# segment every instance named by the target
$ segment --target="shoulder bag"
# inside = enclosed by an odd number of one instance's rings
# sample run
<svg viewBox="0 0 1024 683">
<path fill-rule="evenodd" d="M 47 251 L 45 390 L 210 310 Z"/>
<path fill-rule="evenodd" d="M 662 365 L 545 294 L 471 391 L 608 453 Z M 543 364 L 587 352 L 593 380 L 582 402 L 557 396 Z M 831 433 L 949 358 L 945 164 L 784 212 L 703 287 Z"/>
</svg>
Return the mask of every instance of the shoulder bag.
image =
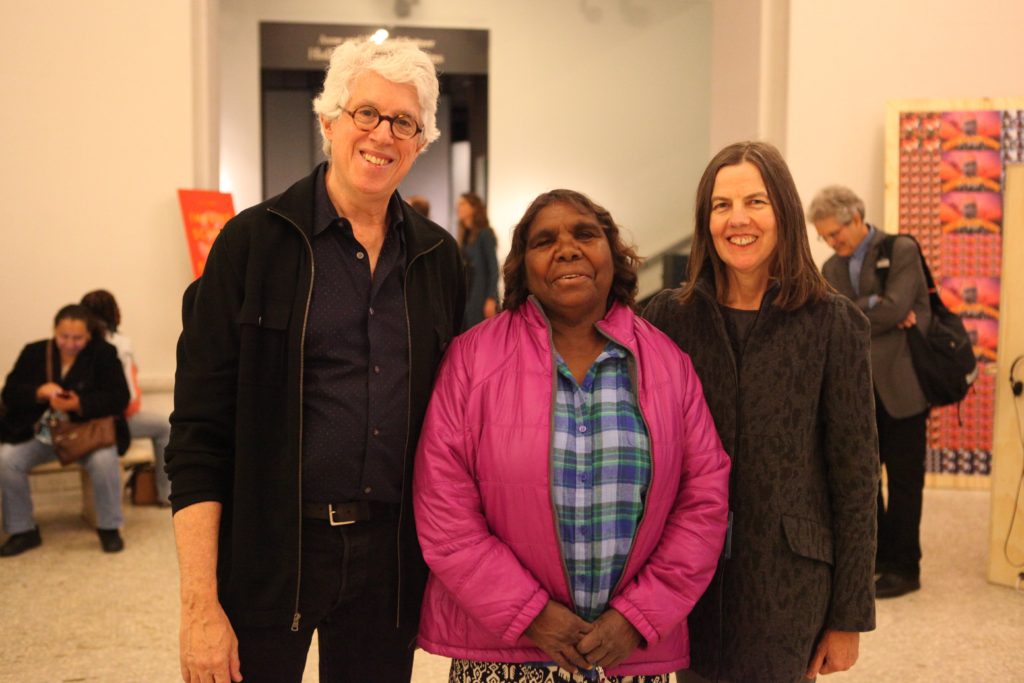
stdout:
<svg viewBox="0 0 1024 683">
<path fill-rule="evenodd" d="M 915 242 L 928 288 L 931 313 L 931 322 L 929 328 L 923 332 L 915 325 L 906 330 L 913 365 L 924 396 L 932 406 L 942 406 L 954 404 L 963 400 L 978 374 L 976 359 L 970 337 L 960 317 L 947 308 L 940 297 L 929 267 L 915 238 L 909 235 L 886 235 L 883 241 L 881 255 L 876 266 L 876 272 L 884 293 L 894 242 L 899 237 L 905 237 Z"/>
</svg>

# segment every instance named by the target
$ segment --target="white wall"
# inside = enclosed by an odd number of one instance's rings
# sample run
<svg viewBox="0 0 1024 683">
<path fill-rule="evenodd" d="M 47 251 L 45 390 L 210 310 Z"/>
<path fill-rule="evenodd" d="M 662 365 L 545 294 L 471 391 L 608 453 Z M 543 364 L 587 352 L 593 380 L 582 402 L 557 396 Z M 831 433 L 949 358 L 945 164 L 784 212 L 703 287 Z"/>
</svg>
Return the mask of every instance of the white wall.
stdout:
<svg viewBox="0 0 1024 683">
<path fill-rule="evenodd" d="M 977 0 L 967 3 L 926 0 L 864 0 L 854 3 L 843 0 L 791 0 L 786 156 L 805 204 L 824 186 L 835 182 L 850 186 L 865 199 L 869 220 L 881 223 L 884 216 L 884 122 L 886 101 L 903 99 L 1005 97 L 1024 96 L 1024 57 L 1021 52 L 1021 28 L 1024 24 L 1024 3 L 1014 0 Z M 816 258 L 821 262 L 831 253 L 827 246 L 812 240 Z"/>
<path fill-rule="evenodd" d="M 77 302 L 85 291 L 101 287 L 111 290 L 121 303 L 125 332 L 134 339 L 143 374 L 171 375 L 174 364 L 174 347 L 180 325 L 180 294 L 191 278 L 175 190 L 191 185 L 193 172 L 191 100 L 190 7 L 184 0 L 166 2 L 51 0 L 42 4 L 3 0 L 4 21 L 0 22 L 0 151 L 0 221 L 2 225 L 0 343 L 0 373 L 7 374 L 23 344 L 50 335 L 53 315 L 64 303 Z"/>
<path fill-rule="evenodd" d="M 581 190 L 606 206 L 640 245 L 643 253 L 655 253 L 688 234 L 694 188 L 708 157 L 710 0 L 587 0 L 460 1 L 433 0 L 415 5 L 409 18 L 395 19 L 392 3 L 375 0 L 280 2 L 272 0 L 221 0 L 221 178 L 229 178 L 237 209 L 260 201 L 258 22 L 265 21 L 371 24 L 489 29 L 490 33 L 489 213 L 505 252 L 508 232 L 536 194 L 559 185 Z"/>
</svg>

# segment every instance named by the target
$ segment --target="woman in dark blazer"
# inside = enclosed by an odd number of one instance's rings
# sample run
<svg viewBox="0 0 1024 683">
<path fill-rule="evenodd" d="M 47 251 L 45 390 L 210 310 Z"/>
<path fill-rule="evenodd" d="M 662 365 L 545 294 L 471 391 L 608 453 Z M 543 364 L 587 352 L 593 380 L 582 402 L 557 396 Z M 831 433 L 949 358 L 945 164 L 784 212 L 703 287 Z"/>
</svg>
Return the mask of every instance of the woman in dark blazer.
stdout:
<svg viewBox="0 0 1024 683">
<path fill-rule="evenodd" d="M 850 668 L 858 656 L 859 632 L 874 628 L 873 564 L 875 549 L 875 499 L 878 471 L 869 353 L 869 325 L 863 314 L 849 301 L 830 290 L 811 260 L 802 208 L 792 177 L 777 149 L 765 143 L 737 143 L 722 150 L 708 165 L 699 185 L 688 281 L 679 289 L 661 292 L 643 313 L 692 357 L 723 444 L 733 460 L 730 484 L 731 529 L 714 580 L 690 616 L 691 670 L 678 673 L 681 681 L 792 682 Z"/>
<path fill-rule="evenodd" d="M 124 547 L 119 531 L 122 521 L 120 468 L 117 456 L 128 448 L 130 436 L 122 416 L 129 400 L 129 391 L 116 349 L 98 336 L 93 337 L 89 310 L 79 304 L 62 307 L 55 317 L 53 337 L 24 346 L 1 391 L 5 414 L 0 424 L 3 445 L 0 449 L 0 489 L 2 493 L 3 528 L 10 536 L 0 549 L 1 557 L 16 555 L 41 544 L 41 536 L 35 523 L 27 473 L 34 467 L 57 458 L 46 430 L 36 434 L 35 425 L 47 410 L 67 414 L 71 421 L 82 421 L 109 415 L 115 416 L 117 445 L 95 449 L 77 462 L 89 473 L 93 488 L 101 546 L 105 552 L 118 552 Z M 49 378 L 47 370 L 48 357 L 51 363 Z"/>
</svg>

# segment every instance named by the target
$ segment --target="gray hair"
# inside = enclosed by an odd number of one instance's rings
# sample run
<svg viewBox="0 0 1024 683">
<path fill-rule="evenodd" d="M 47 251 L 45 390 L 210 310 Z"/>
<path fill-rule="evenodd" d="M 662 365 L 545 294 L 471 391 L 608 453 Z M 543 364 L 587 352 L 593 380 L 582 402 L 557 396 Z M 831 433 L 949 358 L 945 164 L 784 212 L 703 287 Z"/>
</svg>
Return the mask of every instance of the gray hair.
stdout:
<svg viewBox="0 0 1024 683">
<path fill-rule="evenodd" d="M 840 225 L 847 225 L 853 221 L 856 213 L 863 220 L 865 216 L 865 206 L 863 201 L 851 190 L 845 186 L 833 185 L 825 188 L 818 192 L 811 202 L 807 212 L 807 218 L 812 224 L 834 216 Z"/>
<path fill-rule="evenodd" d="M 336 120 L 342 113 L 342 107 L 348 103 L 350 85 L 356 77 L 367 71 L 372 71 L 384 78 L 395 83 L 413 85 L 418 94 L 423 131 L 420 135 L 423 145 L 420 151 L 424 151 L 429 144 L 441 136 L 436 124 L 436 115 L 439 86 L 435 67 L 430 57 L 411 40 L 406 38 L 387 39 L 379 45 L 367 39 L 350 40 L 340 44 L 333 52 L 327 69 L 322 92 L 313 100 L 313 111 L 331 121 Z M 324 154 L 329 158 L 331 153 L 331 145 L 321 121 L 320 129 Z"/>
</svg>

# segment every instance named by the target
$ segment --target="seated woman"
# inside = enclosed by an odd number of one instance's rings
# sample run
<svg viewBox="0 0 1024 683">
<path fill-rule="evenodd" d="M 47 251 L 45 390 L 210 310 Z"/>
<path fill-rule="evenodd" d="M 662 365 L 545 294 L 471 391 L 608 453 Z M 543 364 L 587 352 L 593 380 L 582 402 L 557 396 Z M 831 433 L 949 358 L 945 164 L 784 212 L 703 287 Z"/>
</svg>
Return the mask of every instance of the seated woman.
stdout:
<svg viewBox="0 0 1024 683">
<path fill-rule="evenodd" d="M 1 396 L 6 409 L 0 431 L 4 442 L 0 450 L 0 491 L 2 495 L 3 528 L 10 536 L 0 549 L 1 557 L 17 555 L 41 544 L 41 536 L 34 520 L 27 473 L 35 466 L 58 458 L 45 429 L 36 435 L 36 426 L 47 411 L 67 414 L 73 422 L 115 415 L 117 445 L 96 449 L 77 462 L 90 474 L 96 506 L 99 539 L 104 552 L 118 552 L 125 546 L 119 532 L 122 521 L 120 469 L 117 455 L 128 449 L 129 437 L 122 415 L 129 401 L 129 392 L 115 348 L 90 332 L 90 312 L 81 305 L 67 305 L 55 317 L 54 337 L 25 346 L 5 382 Z M 48 381 L 47 357 L 51 359 L 50 375 L 53 381 Z"/>
<path fill-rule="evenodd" d="M 449 681 L 551 681 L 602 680 L 668 683 L 669 672 L 688 663 L 687 615 L 710 579 L 723 544 L 726 523 L 728 464 L 689 359 L 667 338 L 633 313 L 638 260 L 607 211 L 576 191 L 555 190 L 537 197 L 515 228 L 505 270 L 504 312 L 455 339 L 443 363 L 423 428 L 415 465 L 414 504 L 421 546 L 431 571 L 420 624 L 419 645 L 427 651 L 454 658 Z"/>
<path fill-rule="evenodd" d="M 860 632 L 874 628 L 873 566 L 875 555 L 875 501 L 878 467 L 867 319 L 851 301 L 831 290 L 812 261 L 802 207 L 792 176 L 777 149 L 763 142 L 730 144 L 712 159 L 699 183 L 688 279 L 682 288 L 658 293 L 643 313 L 692 357 L 721 437 L 733 459 L 730 505 L 734 516 L 729 545 L 711 586 L 693 611 L 692 670 L 678 672 L 682 683 L 766 681 L 786 683 L 844 670 L 856 662 Z"/>
<path fill-rule="evenodd" d="M 169 442 L 170 424 L 166 414 L 141 410 L 141 393 L 137 379 L 138 369 L 135 361 L 132 340 L 120 331 L 121 313 L 116 300 L 110 292 L 101 289 L 92 291 L 83 296 L 81 304 L 88 308 L 102 329 L 106 340 L 116 348 L 130 392 L 130 401 L 125 413 L 131 438 L 151 439 L 154 453 L 155 482 L 158 506 L 169 507 L 170 482 L 165 469 L 164 452 Z"/>
</svg>

